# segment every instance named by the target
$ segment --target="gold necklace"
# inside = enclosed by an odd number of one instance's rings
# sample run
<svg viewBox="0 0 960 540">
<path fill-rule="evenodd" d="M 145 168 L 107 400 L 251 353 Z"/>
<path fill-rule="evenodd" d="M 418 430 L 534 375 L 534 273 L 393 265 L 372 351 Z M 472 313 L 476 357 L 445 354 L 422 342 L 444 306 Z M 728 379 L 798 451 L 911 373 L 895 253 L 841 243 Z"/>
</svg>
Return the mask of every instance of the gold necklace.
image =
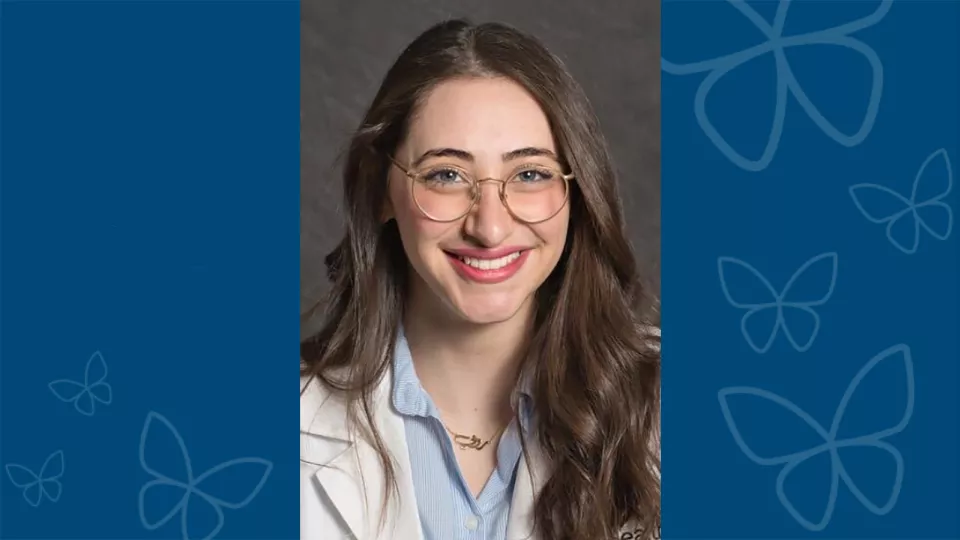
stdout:
<svg viewBox="0 0 960 540">
<path fill-rule="evenodd" d="M 483 449 L 504 432 L 507 426 L 507 423 L 503 426 L 490 438 L 484 441 L 475 435 L 469 435 L 469 436 L 457 433 L 447 427 L 445 423 L 441 421 L 444 427 L 453 438 L 453 442 L 460 447 L 461 450 L 471 449 L 479 451 Z"/>
</svg>

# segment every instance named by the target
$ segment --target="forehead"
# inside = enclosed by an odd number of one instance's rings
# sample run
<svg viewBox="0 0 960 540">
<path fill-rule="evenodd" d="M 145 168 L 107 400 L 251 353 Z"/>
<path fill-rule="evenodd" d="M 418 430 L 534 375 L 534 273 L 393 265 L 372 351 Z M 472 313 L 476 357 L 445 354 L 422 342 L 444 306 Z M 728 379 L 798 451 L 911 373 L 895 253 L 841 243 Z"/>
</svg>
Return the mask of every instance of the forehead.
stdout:
<svg viewBox="0 0 960 540">
<path fill-rule="evenodd" d="M 427 150 L 440 147 L 461 149 L 476 155 L 479 160 L 498 158 L 501 154 L 524 147 L 540 147 L 556 152 L 553 137 L 547 117 L 537 102 L 524 88 L 510 80 L 499 78 L 471 78 L 450 80 L 439 84 L 428 95 L 413 118 L 408 132 L 407 151 L 418 155 Z"/>
</svg>

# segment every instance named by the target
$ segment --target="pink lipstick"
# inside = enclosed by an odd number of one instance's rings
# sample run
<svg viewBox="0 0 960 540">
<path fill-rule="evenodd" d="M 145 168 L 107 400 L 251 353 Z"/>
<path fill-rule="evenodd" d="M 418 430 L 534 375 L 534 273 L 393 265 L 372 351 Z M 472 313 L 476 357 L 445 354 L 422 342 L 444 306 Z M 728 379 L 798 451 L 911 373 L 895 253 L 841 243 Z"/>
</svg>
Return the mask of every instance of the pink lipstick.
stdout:
<svg viewBox="0 0 960 540">
<path fill-rule="evenodd" d="M 495 284 L 505 281 L 513 276 L 521 269 L 529 254 L 530 249 L 512 246 L 493 250 L 469 248 L 444 250 L 455 270 L 466 280 L 483 284 Z"/>
</svg>

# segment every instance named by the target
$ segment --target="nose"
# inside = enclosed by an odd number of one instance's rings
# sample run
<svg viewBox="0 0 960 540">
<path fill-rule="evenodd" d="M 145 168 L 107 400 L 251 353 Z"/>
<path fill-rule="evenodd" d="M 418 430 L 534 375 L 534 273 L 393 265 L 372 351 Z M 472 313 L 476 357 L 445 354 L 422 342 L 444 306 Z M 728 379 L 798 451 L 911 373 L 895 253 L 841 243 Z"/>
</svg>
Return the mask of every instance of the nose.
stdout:
<svg viewBox="0 0 960 540">
<path fill-rule="evenodd" d="M 500 244 L 509 237 L 515 224 L 513 217 L 500 199 L 500 184 L 493 181 L 485 181 L 478 184 L 479 200 L 466 218 L 464 225 L 464 232 L 485 246 L 492 247 Z"/>
</svg>

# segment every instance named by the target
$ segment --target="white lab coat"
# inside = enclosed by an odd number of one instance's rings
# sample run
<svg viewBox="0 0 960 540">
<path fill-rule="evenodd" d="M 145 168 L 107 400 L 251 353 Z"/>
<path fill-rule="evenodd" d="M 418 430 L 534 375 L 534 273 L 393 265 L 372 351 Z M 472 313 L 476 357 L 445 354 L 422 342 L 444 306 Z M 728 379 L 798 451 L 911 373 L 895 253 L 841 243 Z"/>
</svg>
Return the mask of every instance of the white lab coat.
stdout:
<svg viewBox="0 0 960 540">
<path fill-rule="evenodd" d="M 374 406 L 380 432 L 386 446 L 395 459 L 399 498 L 394 493 L 391 499 L 391 509 L 379 533 L 378 528 L 385 485 L 380 462 L 372 445 L 362 441 L 352 441 L 347 432 L 345 405 L 340 399 L 332 398 L 316 380 L 304 391 L 305 380 L 301 379 L 300 428 L 300 534 L 301 540 L 423 540 L 413 484 L 403 421 L 390 405 L 391 375 L 387 375 L 374 394 Z M 520 460 L 506 536 L 507 540 L 542 540 L 532 536 L 532 510 L 535 494 L 543 484 L 544 471 L 540 468 L 536 444 L 528 445 L 532 467 L 528 469 L 525 458 Z M 622 538 L 634 538 L 632 526 L 623 529 Z"/>
</svg>

